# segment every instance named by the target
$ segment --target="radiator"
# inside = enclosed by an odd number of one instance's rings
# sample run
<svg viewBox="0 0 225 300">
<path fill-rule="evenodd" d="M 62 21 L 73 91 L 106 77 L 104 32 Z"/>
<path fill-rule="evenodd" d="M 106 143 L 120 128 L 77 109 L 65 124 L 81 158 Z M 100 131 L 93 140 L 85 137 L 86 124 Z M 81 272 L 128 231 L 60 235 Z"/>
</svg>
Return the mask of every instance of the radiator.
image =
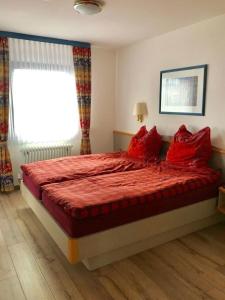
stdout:
<svg viewBox="0 0 225 300">
<path fill-rule="evenodd" d="M 47 146 L 39 147 L 35 147 L 23 148 L 22 152 L 24 157 L 24 162 L 27 163 L 33 162 L 36 161 L 44 160 L 61 157 L 68 156 L 70 156 L 72 151 L 72 148 L 73 146 L 69 144 L 62 144 L 64 145 Z"/>
</svg>

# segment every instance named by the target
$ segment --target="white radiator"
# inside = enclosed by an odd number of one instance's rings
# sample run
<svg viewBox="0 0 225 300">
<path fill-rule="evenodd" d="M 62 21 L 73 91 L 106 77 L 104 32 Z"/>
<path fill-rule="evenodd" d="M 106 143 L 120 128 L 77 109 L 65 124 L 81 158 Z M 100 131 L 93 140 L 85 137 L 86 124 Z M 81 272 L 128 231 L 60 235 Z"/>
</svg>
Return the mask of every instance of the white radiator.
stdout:
<svg viewBox="0 0 225 300">
<path fill-rule="evenodd" d="M 72 148 L 73 146 L 69 144 L 63 144 L 61 145 L 48 146 L 38 147 L 34 147 L 36 146 L 31 147 L 23 148 L 22 152 L 24 156 L 24 162 L 27 163 L 33 162 L 36 161 L 44 160 L 61 157 L 68 156 L 72 155 L 71 154 Z"/>
</svg>

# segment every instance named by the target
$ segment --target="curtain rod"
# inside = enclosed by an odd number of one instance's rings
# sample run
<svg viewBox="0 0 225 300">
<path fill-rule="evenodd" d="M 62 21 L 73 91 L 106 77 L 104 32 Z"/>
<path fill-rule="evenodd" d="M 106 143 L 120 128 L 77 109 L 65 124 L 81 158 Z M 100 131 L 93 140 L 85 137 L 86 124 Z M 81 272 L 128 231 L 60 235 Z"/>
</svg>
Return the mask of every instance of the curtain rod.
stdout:
<svg viewBox="0 0 225 300">
<path fill-rule="evenodd" d="M 76 41 L 70 40 L 61 39 L 43 36 L 32 35 L 20 33 L 5 31 L 0 31 L 0 37 L 5 37 L 19 39 L 29 40 L 43 42 L 49 43 L 60 44 L 75 46 L 78 46 L 86 48 L 90 48 L 90 43 Z"/>
</svg>

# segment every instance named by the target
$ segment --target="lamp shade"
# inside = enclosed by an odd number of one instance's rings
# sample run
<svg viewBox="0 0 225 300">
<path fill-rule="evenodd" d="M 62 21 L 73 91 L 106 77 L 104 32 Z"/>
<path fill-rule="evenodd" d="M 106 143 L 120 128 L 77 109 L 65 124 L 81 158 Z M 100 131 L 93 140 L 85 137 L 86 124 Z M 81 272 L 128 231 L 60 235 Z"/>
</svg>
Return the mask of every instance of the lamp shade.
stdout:
<svg viewBox="0 0 225 300">
<path fill-rule="evenodd" d="M 145 102 L 138 102 L 140 103 L 136 103 L 134 106 L 133 111 L 133 115 L 136 116 L 140 115 L 144 116 L 142 115 L 147 115 L 148 111 L 147 110 L 147 106 Z"/>
</svg>

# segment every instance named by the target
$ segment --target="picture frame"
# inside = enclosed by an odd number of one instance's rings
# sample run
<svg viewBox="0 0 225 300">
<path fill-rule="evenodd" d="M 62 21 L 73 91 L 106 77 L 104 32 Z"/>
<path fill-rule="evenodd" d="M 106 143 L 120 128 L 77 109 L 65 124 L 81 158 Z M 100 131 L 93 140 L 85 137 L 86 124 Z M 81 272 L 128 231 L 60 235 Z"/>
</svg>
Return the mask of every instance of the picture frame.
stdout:
<svg viewBox="0 0 225 300">
<path fill-rule="evenodd" d="M 172 69 L 168 70 L 164 70 L 160 72 L 160 88 L 159 111 L 160 114 L 187 115 L 205 116 L 206 87 L 207 83 L 207 76 L 208 64 L 203 64 L 205 65 L 200 65 L 182 68 Z"/>
</svg>

